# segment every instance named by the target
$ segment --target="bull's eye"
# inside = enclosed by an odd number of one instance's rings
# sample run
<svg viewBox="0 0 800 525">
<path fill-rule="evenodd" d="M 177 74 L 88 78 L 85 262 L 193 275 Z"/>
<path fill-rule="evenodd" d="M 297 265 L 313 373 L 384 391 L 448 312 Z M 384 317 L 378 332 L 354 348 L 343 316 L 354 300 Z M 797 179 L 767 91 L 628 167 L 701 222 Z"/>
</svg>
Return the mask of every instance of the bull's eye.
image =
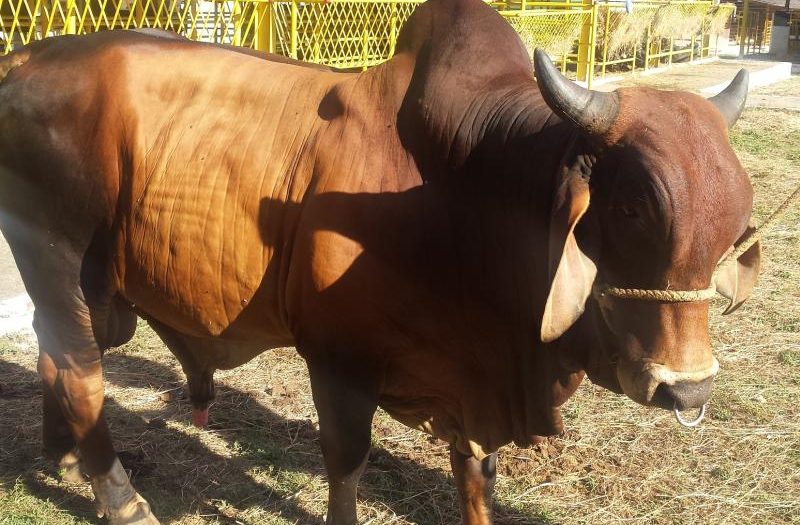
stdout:
<svg viewBox="0 0 800 525">
<path fill-rule="evenodd" d="M 621 205 L 617 207 L 617 211 L 623 215 L 624 217 L 633 219 L 638 217 L 638 212 L 631 206 L 625 205 Z"/>
</svg>

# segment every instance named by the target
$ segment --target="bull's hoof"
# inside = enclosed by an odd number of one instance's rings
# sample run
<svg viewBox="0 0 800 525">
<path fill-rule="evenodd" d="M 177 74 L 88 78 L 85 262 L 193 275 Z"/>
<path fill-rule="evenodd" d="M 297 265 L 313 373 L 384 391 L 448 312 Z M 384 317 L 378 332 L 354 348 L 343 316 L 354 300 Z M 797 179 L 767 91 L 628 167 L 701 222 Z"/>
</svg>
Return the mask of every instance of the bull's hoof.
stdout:
<svg viewBox="0 0 800 525">
<path fill-rule="evenodd" d="M 204 428 L 208 425 L 209 419 L 209 408 L 201 409 L 196 408 L 192 410 L 192 422 L 195 427 L 200 428 Z"/>
<path fill-rule="evenodd" d="M 98 517 L 106 517 L 111 525 L 160 525 L 159 521 L 154 517 L 146 500 L 135 491 L 130 482 L 126 473 L 118 459 L 115 459 L 108 474 L 92 478 L 92 486 L 96 499 Z"/>
<path fill-rule="evenodd" d="M 109 525 L 161 525 L 152 513 L 149 504 L 136 492 L 135 498 L 122 508 L 111 511 L 107 511 Z"/>
</svg>

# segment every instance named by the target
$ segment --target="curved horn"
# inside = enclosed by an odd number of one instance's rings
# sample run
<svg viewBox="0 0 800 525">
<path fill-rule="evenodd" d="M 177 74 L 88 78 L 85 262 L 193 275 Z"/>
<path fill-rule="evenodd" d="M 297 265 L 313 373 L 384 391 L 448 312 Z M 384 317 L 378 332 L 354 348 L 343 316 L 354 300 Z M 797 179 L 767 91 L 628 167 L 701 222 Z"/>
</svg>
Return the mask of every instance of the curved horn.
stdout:
<svg viewBox="0 0 800 525">
<path fill-rule="evenodd" d="M 553 64 L 547 54 L 541 49 L 536 49 L 534 53 L 534 62 L 538 85 L 544 99 L 550 108 L 559 116 L 593 135 L 601 135 L 608 131 L 618 115 L 619 109 L 619 101 L 616 93 L 605 93 L 593 91 L 583 88 L 565 78 Z"/>
<path fill-rule="evenodd" d="M 745 106 L 749 84 L 749 74 L 747 70 L 741 69 L 727 87 L 718 94 L 708 99 L 711 102 L 715 105 L 722 114 L 726 121 L 729 129 L 733 126 L 740 116 Z"/>
</svg>

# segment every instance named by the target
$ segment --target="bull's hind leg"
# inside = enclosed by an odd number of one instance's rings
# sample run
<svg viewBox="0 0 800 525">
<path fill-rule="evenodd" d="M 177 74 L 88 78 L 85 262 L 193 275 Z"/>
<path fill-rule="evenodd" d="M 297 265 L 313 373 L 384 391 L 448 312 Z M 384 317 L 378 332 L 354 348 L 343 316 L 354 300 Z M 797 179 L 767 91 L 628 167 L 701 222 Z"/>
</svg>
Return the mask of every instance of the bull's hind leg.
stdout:
<svg viewBox="0 0 800 525">
<path fill-rule="evenodd" d="M 54 304 L 52 297 L 43 301 L 34 299 L 36 309 L 34 326 L 38 337 L 40 350 L 38 368 L 44 389 L 54 398 L 78 447 L 85 472 L 90 478 L 99 515 L 105 515 L 112 524 L 158 524 L 147 504 L 133 488 L 115 453 L 103 410 L 104 392 L 100 349 L 92 332 L 91 315 L 85 304 L 81 304 L 79 296 L 73 296 L 68 304 Z"/>
<path fill-rule="evenodd" d="M 43 385 L 45 446 L 58 455 L 70 449 L 73 442 L 77 445 L 84 471 L 90 478 L 99 514 L 107 516 L 112 525 L 158 525 L 144 499 L 134 490 L 116 455 L 103 411 L 104 389 L 101 363 L 102 349 L 120 340 L 121 327 L 131 327 L 130 313 L 123 313 L 123 318 L 116 319 L 111 293 L 102 298 L 95 288 L 89 303 L 84 293 L 88 279 L 80 271 L 87 268 L 86 251 L 72 248 L 68 240 L 58 237 L 46 229 L 24 229 L 17 226 L 14 231 L 26 231 L 32 235 L 6 235 L 27 289 L 35 306 L 34 327 L 39 343 L 38 371 Z"/>
<path fill-rule="evenodd" d="M 81 464 L 79 452 L 69 424 L 61 409 L 56 392 L 47 384 L 43 384 L 43 413 L 42 438 L 44 455 L 58 466 L 64 480 L 74 482 L 83 481 L 85 472 Z M 101 346 L 101 350 L 113 346 L 119 346 L 126 343 L 132 338 L 136 324 L 136 316 L 126 302 L 119 297 L 115 297 L 110 304 L 104 307 L 97 306 L 97 310 L 107 311 L 107 329 L 102 332 L 106 339 Z M 100 335 L 95 328 L 94 333 L 95 339 Z"/>
</svg>

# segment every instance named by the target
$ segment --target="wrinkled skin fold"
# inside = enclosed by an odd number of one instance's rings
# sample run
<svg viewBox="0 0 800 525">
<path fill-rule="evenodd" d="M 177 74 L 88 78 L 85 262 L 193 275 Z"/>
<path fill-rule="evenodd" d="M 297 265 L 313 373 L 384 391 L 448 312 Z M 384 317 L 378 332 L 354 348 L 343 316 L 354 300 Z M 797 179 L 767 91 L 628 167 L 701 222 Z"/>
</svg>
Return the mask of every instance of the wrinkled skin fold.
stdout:
<svg viewBox="0 0 800 525">
<path fill-rule="evenodd" d="M 599 301 L 590 294 L 594 281 L 639 288 L 700 289 L 708 286 L 717 261 L 746 232 L 752 203 L 750 183 L 726 140 L 732 99 L 718 105 L 691 94 L 638 88 L 621 90 L 592 109 L 590 122 L 576 114 L 573 100 L 602 100 L 567 88 L 539 57 L 537 85 L 529 56 L 508 23 L 479 0 L 431 0 L 417 9 L 401 33 L 395 58 L 365 73 L 336 72 L 152 33 L 111 32 L 38 41 L 0 60 L 0 223 L 34 303 L 44 397 L 44 445 L 49 457 L 79 468 L 91 479 L 99 511 L 113 524 L 158 522 L 119 465 L 103 411 L 102 352 L 133 337 L 137 314 L 147 320 L 179 360 L 188 377 L 196 424 L 207 423 L 215 370 L 232 368 L 271 348 L 294 345 L 307 361 L 320 424 L 320 441 L 330 486 L 328 524 L 356 524 L 356 487 L 368 457 L 372 415 L 379 405 L 400 421 L 448 441 L 465 524 L 489 524 L 497 448 L 512 441 L 525 446 L 563 430 L 559 410 L 584 377 L 644 404 L 693 407 L 706 402 L 715 368 L 708 335 L 708 305 Z M 725 282 L 738 306 L 750 292 L 757 270 L 757 253 L 743 257 Z"/>
</svg>

